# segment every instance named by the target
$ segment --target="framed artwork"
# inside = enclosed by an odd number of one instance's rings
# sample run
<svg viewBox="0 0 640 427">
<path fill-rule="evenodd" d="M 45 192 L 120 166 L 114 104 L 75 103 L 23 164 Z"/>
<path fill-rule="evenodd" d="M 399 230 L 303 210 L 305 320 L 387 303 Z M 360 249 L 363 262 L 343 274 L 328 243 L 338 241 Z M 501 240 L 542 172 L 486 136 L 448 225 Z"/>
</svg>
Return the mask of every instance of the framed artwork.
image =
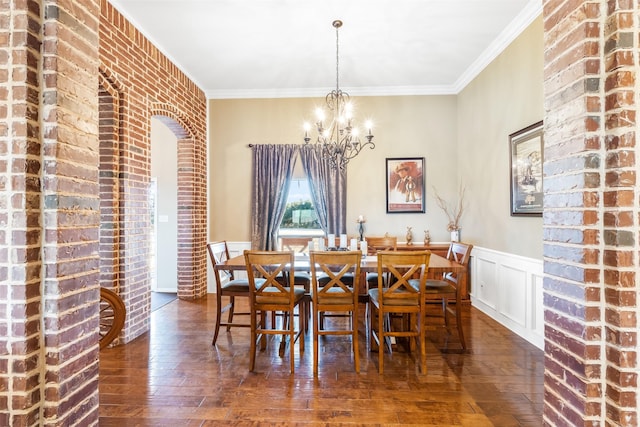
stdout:
<svg viewBox="0 0 640 427">
<path fill-rule="evenodd" d="M 541 121 L 509 135 L 511 182 L 511 216 L 542 216 L 543 206 L 543 122 Z"/>
<path fill-rule="evenodd" d="M 425 213 L 425 187 L 424 168 L 425 158 L 412 157 L 414 158 L 386 158 L 386 199 L 387 213 Z"/>
</svg>

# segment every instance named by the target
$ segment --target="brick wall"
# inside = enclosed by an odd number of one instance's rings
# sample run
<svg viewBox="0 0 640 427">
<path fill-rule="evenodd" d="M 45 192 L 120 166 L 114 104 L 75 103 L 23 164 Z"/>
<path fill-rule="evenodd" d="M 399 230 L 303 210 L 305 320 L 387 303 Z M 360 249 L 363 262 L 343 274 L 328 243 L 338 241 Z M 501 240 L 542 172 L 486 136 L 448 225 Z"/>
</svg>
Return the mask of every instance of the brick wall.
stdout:
<svg viewBox="0 0 640 427">
<path fill-rule="evenodd" d="M 103 219 L 101 233 L 101 253 L 115 255 L 103 258 L 102 273 L 103 285 L 115 287 L 125 302 L 128 313 L 122 339 L 125 343 L 148 330 L 150 270 L 148 262 L 150 253 L 151 215 L 148 194 L 150 178 L 150 118 L 155 115 L 174 132 L 178 139 L 178 261 L 178 296 L 184 299 L 198 298 L 206 294 L 206 142 L 206 99 L 203 92 L 163 55 L 134 27 L 105 0 L 101 0 L 100 49 L 101 89 L 105 95 L 101 99 L 101 140 L 102 160 L 100 169 Z"/>
<path fill-rule="evenodd" d="M 0 136 L 0 425 L 38 425 L 42 396 L 40 368 L 44 365 L 39 321 L 42 315 L 40 282 L 41 262 L 40 254 L 42 234 L 40 217 L 42 213 L 40 184 L 41 154 L 39 101 L 41 92 L 38 64 L 41 58 L 42 28 L 41 8 L 37 3 L 27 2 L 16 4 L 7 0 L 0 0 Z"/>
<path fill-rule="evenodd" d="M 546 356 L 544 421 L 549 425 L 599 426 L 604 425 L 636 426 L 638 422 L 637 300 L 639 196 L 636 184 L 636 147 L 638 88 L 639 5 L 637 1 L 571 1 L 549 0 L 544 2 L 545 50 L 545 203 L 544 226 L 545 288 L 545 350 Z"/>
<path fill-rule="evenodd" d="M 150 147 L 149 135 L 150 117 L 157 114 L 179 135 L 180 201 L 179 297 L 196 298 L 206 293 L 206 267 L 205 248 L 206 224 L 205 157 L 206 101 L 203 93 L 104 0 L 53 1 L 43 0 L 0 1 L 0 204 L 0 425 L 14 426 L 67 425 L 98 425 L 99 285 L 111 286 L 121 294 L 129 311 L 121 342 L 126 342 L 148 330 L 150 217 L 148 197 Z"/>
</svg>

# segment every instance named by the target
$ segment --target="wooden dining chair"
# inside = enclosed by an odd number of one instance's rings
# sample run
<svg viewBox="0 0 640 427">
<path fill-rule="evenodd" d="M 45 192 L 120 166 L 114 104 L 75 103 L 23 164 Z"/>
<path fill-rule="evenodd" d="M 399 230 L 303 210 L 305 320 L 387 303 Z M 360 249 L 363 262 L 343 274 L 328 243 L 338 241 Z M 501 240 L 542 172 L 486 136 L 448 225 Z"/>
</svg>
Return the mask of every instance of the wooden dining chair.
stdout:
<svg viewBox="0 0 640 427">
<path fill-rule="evenodd" d="M 261 344 L 261 349 L 266 348 L 266 335 L 281 335 L 290 348 L 290 372 L 294 373 L 294 366 L 295 340 L 299 342 L 300 353 L 304 352 L 304 339 L 303 334 L 306 320 L 305 316 L 299 316 L 299 321 L 295 322 L 294 312 L 296 308 L 300 309 L 305 296 L 305 290 L 294 286 L 294 251 L 253 251 L 245 250 L 244 254 L 249 283 L 251 316 L 250 371 L 255 369 L 256 350 L 258 339 Z M 267 322 L 266 312 L 276 312 L 283 313 L 281 322 Z M 283 276 L 289 279 L 288 283 L 282 284 L 278 276 Z M 294 326 L 298 323 L 298 329 Z"/>
<path fill-rule="evenodd" d="M 371 312 L 370 333 L 371 350 L 379 352 L 379 373 L 383 374 L 384 351 L 387 337 L 404 337 L 409 339 L 409 349 L 415 348 L 414 341 L 418 344 L 420 355 L 420 367 L 422 374 L 426 373 L 426 348 L 424 323 L 425 317 L 425 288 L 429 262 L 431 253 L 427 251 L 381 251 L 377 253 L 378 261 L 378 287 L 369 290 Z M 392 325 L 390 320 L 393 315 L 397 315 L 407 319 L 407 321 Z M 383 280 L 384 274 L 388 272 L 393 279 L 388 282 Z M 416 288 L 410 282 L 415 276 L 419 277 Z"/>
<path fill-rule="evenodd" d="M 459 242 L 451 242 L 447 255 L 447 259 L 457 262 L 465 267 L 465 271 L 461 272 L 445 272 L 440 279 L 431 279 L 427 280 L 425 289 L 427 302 L 431 302 L 435 301 L 441 303 L 445 326 L 450 335 L 451 331 L 448 314 L 455 317 L 458 336 L 463 350 L 467 349 L 464 336 L 461 317 L 462 309 L 461 286 L 461 281 L 466 280 L 467 274 L 467 270 L 473 245 Z M 454 300 L 455 304 L 449 304 L 449 300 Z M 416 285 L 417 281 L 412 283 Z"/>
<path fill-rule="evenodd" d="M 301 287 L 305 290 L 307 297 L 304 302 L 304 313 L 309 320 L 311 313 L 310 307 L 311 297 L 311 290 L 310 286 L 311 282 L 310 272 L 300 271 L 295 271 L 294 276 L 294 285 L 297 287 Z M 310 239 L 307 237 L 303 238 L 295 237 L 281 237 L 281 251 L 292 251 L 296 254 L 301 255 L 308 255 L 308 244 Z M 284 275 L 280 275 L 278 279 L 282 284 L 286 285 L 288 278 Z M 308 325 L 308 321 L 304 324 Z"/>
<path fill-rule="evenodd" d="M 213 338 L 212 345 L 216 345 L 217 340 L 219 333 L 220 326 L 226 326 L 227 332 L 229 332 L 231 327 L 244 327 L 249 328 L 251 325 L 249 321 L 239 322 L 233 322 L 234 315 L 245 316 L 249 316 L 251 312 L 235 312 L 235 302 L 236 297 L 241 297 L 246 298 L 248 304 L 249 296 L 249 283 L 247 279 L 235 279 L 233 271 L 228 271 L 215 269 L 215 266 L 224 262 L 229 259 L 229 251 L 226 241 L 208 242 L 207 247 L 210 259 L 214 267 L 215 280 L 216 284 L 216 319 Z M 221 321 L 223 313 L 228 313 L 228 317 L 226 322 Z M 228 298 L 228 303 L 223 306 L 223 298 Z"/>
<path fill-rule="evenodd" d="M 371 236 L 366 238 L 367 246 L 367 254 L 370 256 L 374 256 L 380 251 L 397 251 L 397 237 L 386 235 L 381 237 Z M 376 271 L 371 273 L 367 273 L 366 277 L 368 288 L 371 289 L 377 287 L 378 274 Z M 389 279 L 385 274 L 385 280 Z"/>
<path fill-rule="evenodd" d="M 361 251 L 324 252 L 310 251 L 310 259 L 312 288 L 314 374 L 318 375 L 319 355 L 319 336 L 334 335 L 351 335 L 355 371 L 360 372 L 358 340 L 358 305 Z M 333 315 L 340 313 L 349 317 L 348 322 L 339 322 L 347 324 L 347 328 L 325 327 L 325 323 L 321 321 L 321 316 L 329 312 Z M 328 279 L 321 282 L 317 280 L 320 275 Z M 350 280 L 344 280 L 346 276 Z"/>
</svg>

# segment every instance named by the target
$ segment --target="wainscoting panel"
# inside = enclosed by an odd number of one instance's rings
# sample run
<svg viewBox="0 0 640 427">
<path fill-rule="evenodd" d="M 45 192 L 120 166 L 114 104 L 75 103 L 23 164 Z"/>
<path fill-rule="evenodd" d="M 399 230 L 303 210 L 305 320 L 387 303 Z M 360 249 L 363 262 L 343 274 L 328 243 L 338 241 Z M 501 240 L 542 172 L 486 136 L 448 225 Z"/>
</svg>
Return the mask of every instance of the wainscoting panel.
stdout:
<svg viewBox="0 0 640 427">
<path fill-rule="evenodd" d="M 470 261 L 471 279 L 471 299 L 472 305 L 533 344 L 542 349 L 544 348 L 543 293 L 543 261 L 514 255 L 480 247 L 474 247 Z"/>
<path fill-rule="evenodd" d="M 497 307 L 498 287 L 497 285 L 498 281 L 496 276 L 497 268 L 496 262 L 486 258 L 474 256 L 474 253 L 478 250 L 473 250 L 470 261 L 471 277 L 471 285 L 470 294 L 475 297 L 489 308 L 495 310 Z"/>
<path fill-rule="evenodd" d="M 507 265 L 502 265 L 499 277 L 499 303 L 498 307 L 508 319 L 522 327 L 526 327 L 527 311 L 527 302 L 526 287 L 520 285 L 526 283 L 526 279 L 527 271 Z"/>
</svg>

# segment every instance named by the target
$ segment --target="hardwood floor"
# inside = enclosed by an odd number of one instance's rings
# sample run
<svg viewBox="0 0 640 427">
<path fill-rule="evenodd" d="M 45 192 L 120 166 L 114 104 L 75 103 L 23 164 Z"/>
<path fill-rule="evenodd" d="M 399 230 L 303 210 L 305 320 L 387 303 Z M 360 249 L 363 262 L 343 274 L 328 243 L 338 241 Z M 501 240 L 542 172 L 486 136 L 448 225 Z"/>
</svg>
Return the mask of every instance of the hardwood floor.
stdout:
<svg viewBox="0 0 640 427">
<path fill-rule="evenodd" d="M 399 350 L 385 357 L 385 374 L 379 375 L 377 369 L 377 353 L 369 353 L 364 326 L 361 320 L 361 373 L 353 372 L 349 337 L 326 337 L 320 356 L 319 376 L 314 379 L 312 365 L 312 339 L 308 333 L 305 353 L 300 355 L 296 344 L 296 372 L 289 375 L 288 351 L 281 359 L 276 341 L 270 341 L 265 352 L 258 352 L 255 374 L 248 371 L 249 329 L 221 330 L 216 348 L 211 343 L 215 312 L 215 297 L 194 302 L 176 300 L 151 313 L 151 332 L 126 345 L 102 350 L 100 354 L 100 426 L 302 426 L 411 425 L 434 426 L 542 426 L 543 376 L 544 353 L 498 324 L 477 310 L 470 308 L 464 317 L 468 352 L 461 355 L 456 337 L 447 345 L 444 327 L 428 331 L 428 373 L 421 375 L 412 354 Z"/>
</svg>

